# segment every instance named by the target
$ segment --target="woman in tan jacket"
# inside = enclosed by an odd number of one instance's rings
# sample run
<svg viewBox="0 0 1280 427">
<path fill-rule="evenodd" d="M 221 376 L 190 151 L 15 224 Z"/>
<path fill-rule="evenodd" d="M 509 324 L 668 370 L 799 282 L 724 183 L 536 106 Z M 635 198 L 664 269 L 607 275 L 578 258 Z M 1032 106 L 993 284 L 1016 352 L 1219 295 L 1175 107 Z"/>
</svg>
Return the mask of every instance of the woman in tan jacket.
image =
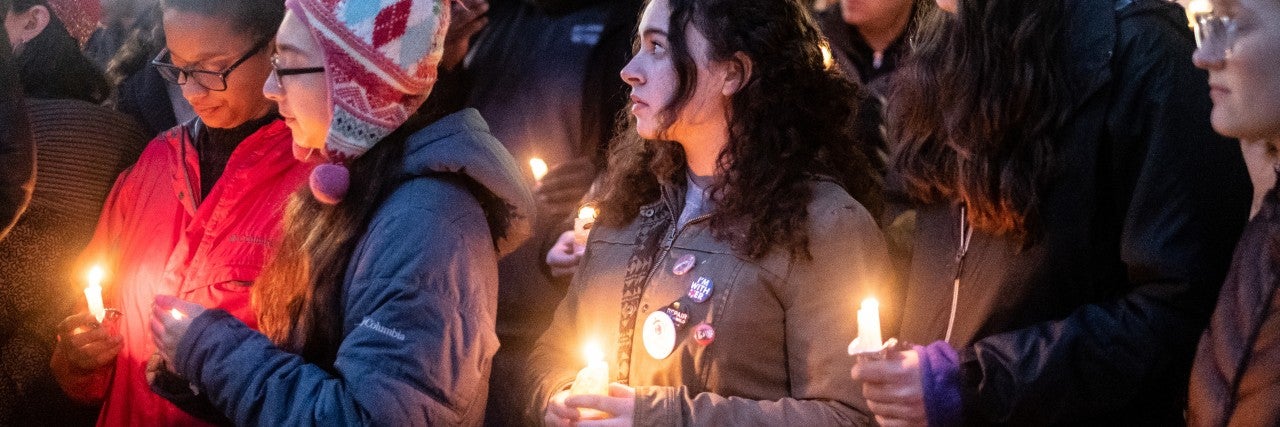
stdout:
<svg viewBox="0 0 1280 427">
<path fill-rule="evenodd" d="M 683 425 L 848 425 L 869 423 L 858 389 L 846 373 L 851 363 L 845 348 L 855 334 L 855 303 L 887 284 L 885 244 L 867 207 L 879 205 L 879 183 L 858 147 L 857 87 L 823 67 L 819 34 L 799 2 L 764 0 L 653 0 L 644 11 L 638 34 L 638 51 L 621 75 L 631 87 L 631 128 L 612 150 L 608 175 L 595 203 L 600 213 L 573 283 L 528 364 L 533 377 L 532 415 L 548 424 Z M 584 361 L 581 349 L 592 342 L 602 350 L 612 384 L 607 393 L 571 395 L 569 388 Z M 579 413 L 580 408 L 603 411 Z"/>
</svg>

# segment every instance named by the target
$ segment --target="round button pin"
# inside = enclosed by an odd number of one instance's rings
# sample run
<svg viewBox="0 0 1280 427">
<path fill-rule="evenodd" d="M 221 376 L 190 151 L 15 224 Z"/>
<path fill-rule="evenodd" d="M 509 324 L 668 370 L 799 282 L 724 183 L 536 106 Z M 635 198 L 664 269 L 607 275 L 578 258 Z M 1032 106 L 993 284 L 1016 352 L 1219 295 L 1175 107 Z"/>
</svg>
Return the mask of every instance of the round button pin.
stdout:
<svg viewBox="0 0 1280 427">
<path fill-rule="evenodd" d="M 704 323 L 700 323 L 693 330 L 692 335 L 696 342 L 704 346 L 711 344 L 715 338 L 715 330 L 710 324 Z"/>
<path fill-rule="evenodd" d="M 673 321 L 667 314 L 661 311 L 657 311 L 650 314 L 644 323 L 642 337 L 644 346 L 648 354 L 655 359 L 663 359 L 670 355 L 674 349 L 676 341 L 676 329 Z"/>
<path fill-rule="evenodd" d="M 687 294 L 690 299 L 697 303 L 701 303 L 707 300 L 714 290 L 714 284 L 709 278 L 703 277 L 698 277 L 691 285 Z"/>
<path fill-rule="evenodd" d="M 691 271 L 696 264 L 696 257 L 692 254 L 686 254 L 679 258 L 672 268 L 672 275 L 681 276 Z"/>
</svg>

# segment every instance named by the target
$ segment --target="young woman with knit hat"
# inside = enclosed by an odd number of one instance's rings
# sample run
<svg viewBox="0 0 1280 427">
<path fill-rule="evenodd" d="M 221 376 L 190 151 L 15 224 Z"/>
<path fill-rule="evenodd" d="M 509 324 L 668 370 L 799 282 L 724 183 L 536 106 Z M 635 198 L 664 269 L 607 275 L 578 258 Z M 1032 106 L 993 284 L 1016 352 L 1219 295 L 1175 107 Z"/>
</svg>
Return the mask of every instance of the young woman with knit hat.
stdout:
<svg viewBox="0 0 1280 427">
<path fill-rule="evenodd" d="M 498 256 L 519 244 L 528 233 L 532 198 L 516 164 L 473 109 L 433 121 L 413 115 L 433 87 L 449 14 L 447 1 L 405 1 L 385 6 L 362 0 L 291 0 L 276 41 L 275 72 L 264 88 L 294 132 L 297 157 L 323 162 L 311 176 L 310 185 L 295 195 L 287 209 L 284 241 L 254 289 L 262 334 L 223 312 L 172 298 L 157 298 L 153 314 L 156 342 L 169 367 L 237 425 L 333 424 L 338 425 L 479 425 L 484 416 L 490 361 L 498 346 L 495 332 Z"/>
</svg>

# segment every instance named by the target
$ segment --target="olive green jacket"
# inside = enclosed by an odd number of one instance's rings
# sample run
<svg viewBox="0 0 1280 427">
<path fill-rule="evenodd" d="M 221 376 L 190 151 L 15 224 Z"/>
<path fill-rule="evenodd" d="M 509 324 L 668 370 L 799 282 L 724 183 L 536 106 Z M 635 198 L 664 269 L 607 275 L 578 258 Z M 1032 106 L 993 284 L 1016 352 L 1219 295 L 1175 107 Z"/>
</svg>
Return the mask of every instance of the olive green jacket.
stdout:
<svg viewBox="0 0 1280 427">
<path fill-rule="evenodd" d="M 636 387 L 635 425 L 865 425 L 871 423 L 860 388 L 850 377 L 852 359 L 845 350 L 856 334 L 856 302 L 889 287 L 888 257 L 883 238 L 871 215 L 837 184 L 815 180 L 807 217 L 810 260 L 778 247 L 757 261 L 735 254 L 726 242 L 713 237 L 705 215 L 678 229 L 674 226 L 684 199 L 682 187 L 664 187 L 662 200 L 642 208 L 638 217 L 624 228 L 599 226 L 592 230 L 580 270 L 530 359 L 532 397 L 529 414 L 540 421 L 550 397 L 568 386 L 585 363 L 582 347 L 592 340 L 604 350 L 612 379 Z M 646 317 L 680 300 L 689 320 L 676 333 L 676 345 L 670 355 L 659 360 L 647 353 L 642 335 Z M 711 282 L 712 293 L 703 303 L 687 298 L 691 284 L 700 279 Z M 704 322 L 712 327 L 715 340 L 705 344 L 695 339 L 693 329 Z M 696 262 L 684 275 L 677 265 L 690 254 Z"/>
</svg>

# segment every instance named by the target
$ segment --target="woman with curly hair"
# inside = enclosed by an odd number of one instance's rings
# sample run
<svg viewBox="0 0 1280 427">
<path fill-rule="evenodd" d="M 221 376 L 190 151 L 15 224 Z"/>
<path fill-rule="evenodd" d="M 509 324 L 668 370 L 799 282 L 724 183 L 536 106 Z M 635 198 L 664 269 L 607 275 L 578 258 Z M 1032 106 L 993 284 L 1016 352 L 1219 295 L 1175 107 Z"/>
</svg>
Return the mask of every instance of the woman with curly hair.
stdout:
<svg viewBox="0 0 1280 427">
<path fill-rule="evenodd" d="M 1236 144 L 1214 135 L 1208 121 L 1210 105 L 1205 74 L 1191 67 L 1193 41 L 1183 11 L 1171 2 L 1156 0 L 1082 0 L 1067 2 L 1008 0 L 939 0 L 946 13 L 925 26 L 912 63 L 895 76 L 888 130 L 899 146 L 890 175 L 902 178 L 887 187 L 905 189 L 917 212 L 913 255 L 907 272 L 900 340 L 928 344 L 883 360 L 862 360 L 852 369 L 881 425 L 1166 425 L 1181 424 L 1189 369 L 1198 335 L 1206 322 L 1249 207 L 1249 182 Z"/>
<path fill-rule="evenodd" d="M 768 0 L 654 0 L 645 8 L 638 31 L 639 50 L 620 75 L 631 87 L 630 128 L 611 151 L 608 174 L 594 204 L 600 211 L 572 286 L 530 360 L 533 416 L 555 426 L 601 416 L 625 424 L 832 425 L 868 422 L 854 383 L 847 376 L 846 344 L 855 333 L 854 301 L 877 291 L 887 262 L 884 242 L 866 205 L 878 205 L 878 181 L 858 147 L 857 86 L 824 69 L 819 34 L 800 2 Z M 592 343 L 602 350 L 613 383 L 607 393 L 572 395 L 568 388 L 582 362 L 579 349 Z"/>
</svg>

